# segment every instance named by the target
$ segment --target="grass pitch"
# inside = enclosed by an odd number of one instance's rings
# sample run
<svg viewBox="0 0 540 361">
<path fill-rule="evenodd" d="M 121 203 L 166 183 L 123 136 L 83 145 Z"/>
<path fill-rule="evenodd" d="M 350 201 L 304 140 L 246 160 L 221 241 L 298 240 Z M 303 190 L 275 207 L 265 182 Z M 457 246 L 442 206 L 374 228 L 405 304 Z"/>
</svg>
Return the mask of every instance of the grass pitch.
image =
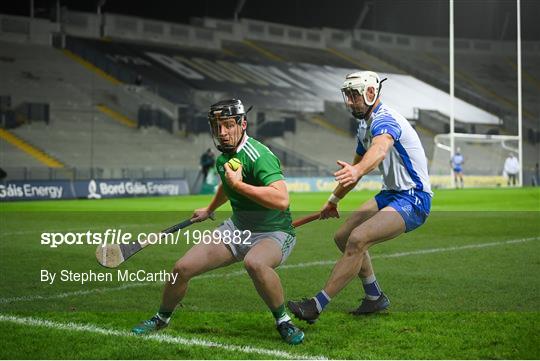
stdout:
<svg viewBox="0 0 540 361">
<path fill-rule="evenodd" d="M 540 359 L 540 189 L 518 189 L 436 190 L 431 215 L 425 225 L 411 233 L 373 247 L 370 251 L 379 282 L 392 301 L 390 313 L 355 318 L 346 312 L 356 307 L 363 294 L 359 281 L 354 281 L 335 298 L 315 326 L 296 321 L 306 334 L 305 342 L 297 347 L 284 344 L 275 330 L 272 318 L 239 263 L 193 279 L 187 296 L 173 317 L 170 327 L 153 337 L 134 337 L 128 334 L 131 327 L 154 313 L 159 304 L 162 286 L 159 282 L 90 282 L 83 285 L 75 282 L 56 282 L 50 285 L 40 281 L 40 270 L 106 271 L 94 262 L 95 245 L 51 247 L 40 245 L 40 232 L 101 230 L 119 228 L 133 232 L 158 231 L 190 215 L 191 210 L 208 204 L 209 196 L 100 200 L 0 203 L 0 334 L 2 359 L 263 359 L 286 358 L 390 359 Z M 339 254 L 332 240 L 333 234 L 342 220 L 315 221 L 297 230 L 297 244 L 286 264 L 278 270 L 288 300 L 311 296 L 322 288 Z M 130 259 L 121 270 L 167 271 L 189 246 L 182 242 L 176 245 L 153 246 Z M 293 218 L 319 209 L 327 197 L 327 193 L 290 195 Z M 340 203 L 343 218 L 375 192 L 355 192 Z M 227 205 L 215 221 L 196 225 L 194 229 L 211 229 L 229 214 Z"/>
</svg>

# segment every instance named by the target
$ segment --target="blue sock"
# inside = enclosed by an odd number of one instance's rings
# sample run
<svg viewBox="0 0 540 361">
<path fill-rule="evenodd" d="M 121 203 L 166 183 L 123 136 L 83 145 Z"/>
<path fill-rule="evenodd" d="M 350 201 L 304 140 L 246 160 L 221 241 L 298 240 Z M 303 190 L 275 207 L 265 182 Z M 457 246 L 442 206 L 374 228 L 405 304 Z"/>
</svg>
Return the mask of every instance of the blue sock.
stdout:
<svg viewBox="0 0 540 361">
<path fill-rule="evenodd" d="M 372 274 L 372 275 L 366 278 L 362 278 L 362 282 L 365 293 L 368 300 L 375 300 L 379 298 L 382 293 L 382 292 L 374 274 Z"/>
<path fill-rule="evenodd" d="M 321 313 L 324 308 L 328 305 L 331 300 L 331 299 L 326 293 L 323 289 L 313 298 L 315 300 L 318 312 Z"/>
</svg>

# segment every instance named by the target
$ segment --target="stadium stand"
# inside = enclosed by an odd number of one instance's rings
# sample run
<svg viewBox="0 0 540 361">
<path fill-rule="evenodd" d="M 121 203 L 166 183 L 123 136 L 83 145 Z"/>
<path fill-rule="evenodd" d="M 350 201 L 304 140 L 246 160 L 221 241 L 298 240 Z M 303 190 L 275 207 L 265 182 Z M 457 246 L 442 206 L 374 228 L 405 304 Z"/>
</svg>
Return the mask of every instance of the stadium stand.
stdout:
<svg viewBox="0 0 540 361">
<path fill-rule="evenodd" d="M 497 115 L 505 120 L 503 125 L 507 133 L 515 134 L 517 129 L 517 80 L 515 58 L 512 54 L 495 54 L 491 52 L 464 52 L 462 47 L 471 46 L 466 42 L 458 40 L 456 44 L 457 49 L 455 59 L 456 79 L 455 77 L 456 95 L 480 107 Z M 448 89 L 449 65 L 449 55 L 447 50 L 432 51 L 425 51 L 385 48 L 384 44 L 374 43 L 370 45 L 363 44 L 358 46 L 382 57 L 402 69 L 444 90 Z M 540 90 L 540 78 L 537 68 L 534 64 L 539 64 L 540 60 L 538 56 L 531 54 L 523 64 L 524 73 L 523 82 L 523 105 L 524 127 L 533 127 L 540 117 L 540 107 L 538 102 L 537 95 Z"/>
<path fill-rule="evenodd" d="M 224 42 L 225 51 L 160 47 L 156 45 L 136 44 L 124 42 L 98 44 L 94 41 L 83 39 L 74 39 L 67 42 L 80 44 L 72 49 L 88 59 L 105 58 L 105 55 L 88 56 L 89 51 L 85 49 L 86 55 L 78 48 L 83 43 L 114 58 L 118 57 L 115 52 L 129 53 L 133 60 L 128 65 L 131 72 L 142 74 L 144 79 L 151 84 L 161 84 L 160 89 L 171 89 L 160 94 L 172 102 L 180 100 L 169 95 L 174 92 L 173 87 L 191 87 L 196 98 L 198 93 L 205 95 L 218 88 L 217 93 L 240 97 L 260 110 L 271 109 L 293 111 L 301 118 L 306 111 L 325 111 L 325 117 L 310 117 L 319 121 L 310 125 L 299 122 L 298 135 L 290 133 L 280 140 L 279 122 L 275 124 L 274 132 L 258 133 L 254 135 L 265 137 L 272 135 L 277 138 L 268 142 L 281 152 L 286 166 L 307 166 L 318 169 L 332 169 L 336 158 L 345 156 L 342 150 L 329 150 L 326 161 L 312 159 L 313 150 L 307 145 L 302 145 L 305 139 L 316 139 L 330 127 L 334 133 L 356 134 L 356 124 L 344 110 L 342 100 L 338 90 L 344 74 L 350 72 L 354 68 L 338 68 L 346 61 L 323 49 L 302 49 L 280 44 L 269 45 L 262 42 Z M 436 107 L 443 109 L 447 106 L 448 96 L 440 91 L 405 75 L 390 74 L 393 85 L 385 93 L 385 98 L 411 119 L 416 118 L 417 108 Z M 457 115 L 469 117 L 468 122 L 495 123 L 499 120 L 458 100 Z M 412 102 L 402 97 L 403 92 L 408 92 L 412 89 L 427 96 Z M 432 149 L 432 137 L 427 133 L 422 136 L 427 142 L 426 148 Z M 162 84 L 164 69 L 170 73 L 168 83 Z M 224 66 L 235 71 L 224 77 Z M 113 73 L 122 74 L 122 70 L 109 67 Z M 203 116 L 198 116 L 197 123 L 204 122 Z M 344 144 L 343 138 L 331 143 Z M 337 63 L 322 65 L 331 60 Z M 197 73 L 186 73 L 186 68 Z M 199 101 L 200 106 L 204 109 L 204 102 Z M 312 58 L 310 65 L 304 62 Z M 352 138 L 344 143 L 354 142 Z M 299 154 L 305 157 L 301 162 Z M 350 61 L 347 66 L 355 66 Z M 374 69 L 376 61 L 372 58 Z M 287 55 L 286 63 L 282 58 Z M 309 136 L 305 137 L 304 132 L 308 132 Z M 335 111 L 327 111 L 331 107 Z"/>
<path fill-rule="evenodd" d="M 102 177 L 119 177 L 139 169 L 164 175 L 173 166 L 197 168 L 199 154 L 209 146 L 205 111 L 209 104 L 226 97 L 238 97 L 267 117 L 267 122 L 250 115 L 250 134 L 263 138 L 279 155 L 286 167 L 327 174 L 334 166 L 336 159 L 350 156 L 357 124 L 344 109 L 338 89 L 345 73 L 368 68 L 390 78 L 391 86 L 383 90 L 384 98 L 411 121 L 418 131 L 431 164 L 434 156 L 434 136 L 448 130 L 447 57 L 444 39 L 425 39 L 373 32 L 345 32 L 333 29 L 305 29 L 244 19 L 237 23 L 204 18 L 194 21 L 196 26 L 178 25 L 107 14 L 106 28 L 99 31 L 110 36 L 102 39 L 90 28 L 95 15 L 67 12 L 68 33 L 53 37 L 53 43 L 62 50 L 31 44 L 1 43 L 0 72 L 10 75 L 0 85 L 0 94 L 6 94 L 17 107 L 26 102 L 50 105 L 50 123 L 26 122 L 11 132 L 61 161 L 68 168 L 100 168 Z M 456 130 L 467 133 L 510 134 L 515 126 L 515 106 L 507 96 L 516 92 L 513 65 L 507 55 L 494 57 L 478 49 L 478 53 L 465 57 L 462 52 L 456 55 L 457 77 Z M 528 138 L 533 143 L 539 135 L 535 122 L 539 117 L 537 57 L 531 56 L 524 64 L 524 105 Z M 322 142 L 337 145 L 322 155 L 316 147 Z M 470 151 L 482 154 L 482 149 L 472 145 Z M 33 56 L 38 50 L 41 55 L 39 60 Z"/>
<path fill-rule="evenodd" d="M 27 167 L 41 167 L 43 164 L 33 157 L 24 152 L 10 143 L 2 139 L 0 142 L 0 146 L 1 160 L 2 168 L 11 168 L 18 167 L 24 165 Z"/>
<path fill-rule="evenodd" d="M 136 126 L 137 109 L 150 100 L 155 104 L 155 95 L 148 91 L 120 85 L 90 71 L 60 51 L 49 47 L 29 44 L 2 43 L 0 52 L 3 59 L 10 59 L 0 62 L 0 71 L 7 76 L 0 84 L 0 93 L 10 93 L 13 104 L 22 104 L 30 100 L 50 104 L 51 119 L 50 124 L 27 120 L 11 131 L 15 135 L 63 162 L 67 168 L 77 168 L 77 176 L 82 177 L 90 172 L 89 168 L 99 168 L 101 177 L 123 177 L 129 170 L 139 169 L 145 171 L 147 175 L 172 176 L 179 173 L 179 168 L 197 168 L 199 152 L 209 146 L 207 137 L 180 137 L 154 127 L 138 130 L 116 120 L 111 114 L 121 114 Z M 40 177 L 47 173 L 35 169 L 45 165 L 3 140 L 2 145 L 2 167 L 8 169 L 8 175 L 13 176 L 24 174 Z M 21 166 L 32 168 L 32 172 L 13 169 Z M 104 112 L 98 105 L 106 102 L 109 112 Z M 34 57 L 38 51 L 41 57 Z"/>
<path fill-rule="evenodd" d="M 317 115 L 308 114 L 304 114 L 304 118 L 297 122 L 297 132 L 293 133 L 285 133 L 284 137 L 272 139 L 269 143 L 271 145 L 276 144 L 303 155 L 305 159 L 309 160 L 315 164 L 319 164 L 324 169 L 331 169 L 336 168 L 335 163 L 338 158 L 348 161 L 351 159 L 355 149 L 355 139 L 351 136 L 345 136 L 327 129 L 327 128 L 322 131 L 321 126 L 316 123 L 311 119 Z M 321 151 L 321 141 L 325 144 L 332 144 L 332 149 Z"/>
</svg>

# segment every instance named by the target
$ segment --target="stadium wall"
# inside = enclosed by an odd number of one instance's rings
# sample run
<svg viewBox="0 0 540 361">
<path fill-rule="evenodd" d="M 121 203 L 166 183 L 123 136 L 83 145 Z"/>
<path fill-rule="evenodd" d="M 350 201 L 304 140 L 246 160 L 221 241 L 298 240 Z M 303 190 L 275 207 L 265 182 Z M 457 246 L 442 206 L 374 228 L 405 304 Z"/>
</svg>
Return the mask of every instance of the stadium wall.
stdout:
<svg viewBox="0 0 540 361">
<path fill-rule="evenodd" d="M 93 38 L 109 37 L 172 44 L 181 44 L 212 49 L 221 49 L 221 40 L 241 41 L 248 39 L 323 49 L 339 47 L 352 48 L 355 41 L 382 48 L 436 52 L 448 52 L 448 38 L 414 36 L 358 29 L 353 32 L 330 28 L 310 29 L 250 19 L 243 19 L 238 22 L 209 18 L 196 18 L 192 21 L 200 26 L 164 22 L 116 14 L 97 14 L 63 10 L 60 23 L 54 23 L 49 20 L 6 15 L 0 15 L 0 34 L 4 39 L 9 38 L 20 41 L 37 42 L 43 44 L 51 44 L 53 34 L 65 34 Z M 455 39 L 455 52 L 515 54 L 515 41 L 490 41 L 475 39 Z M 540 41 L 522 41 L 523 50 L 533 53 L 540 53 Z"/>
<path fill-rule="evenodd" d="M 52 38 L 54 34 L 60 31 L 61 27 L 59 23 L 53 23 L 44 19 L 32 19 L 28 17 L 15 16 L 0 14 L 0 37 L 4 40 L 16 42 L 30 42 L 43 45 L 48 45 L 52 44 Z"/>
</svg>

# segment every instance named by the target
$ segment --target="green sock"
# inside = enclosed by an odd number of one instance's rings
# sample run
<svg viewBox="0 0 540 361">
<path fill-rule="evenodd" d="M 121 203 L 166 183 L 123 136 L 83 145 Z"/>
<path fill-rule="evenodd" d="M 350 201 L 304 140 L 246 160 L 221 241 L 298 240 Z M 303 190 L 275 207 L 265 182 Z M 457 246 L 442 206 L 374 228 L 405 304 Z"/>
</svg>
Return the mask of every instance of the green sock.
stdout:
<svg viewBox="0 0 540 361">
<path fill-rule="evenodd" d="M 164 311 L 160 306 L 159 312 L 158 310 L 158 315 L 163 321 L 168 322 L 172 315 L 173 311 Z"/>
<path fill-rule="evenodd" d="M 272 313 L 275 319 L 279 319 L 286 315 L 285 305 L 283 304 L 280 306 L 275 310 L 271 310 Z"/>
</svg>

